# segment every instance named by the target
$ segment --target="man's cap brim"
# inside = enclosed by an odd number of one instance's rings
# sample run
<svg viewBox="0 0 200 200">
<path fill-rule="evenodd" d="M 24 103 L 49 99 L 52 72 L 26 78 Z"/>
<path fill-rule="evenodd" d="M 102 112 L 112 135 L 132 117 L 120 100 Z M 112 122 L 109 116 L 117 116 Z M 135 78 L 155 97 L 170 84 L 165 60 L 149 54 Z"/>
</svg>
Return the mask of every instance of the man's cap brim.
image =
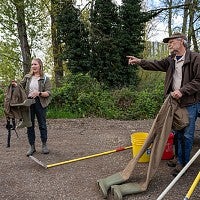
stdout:
<svg viewBox="0 0 200 200">
<path fill-rule="evenodd" d="M 168 42 L 170 39 L 181 38 L 185 40 L 187 40 L 186 36 L 182 34 L 174 34 L 168 37 L 163 39 L 164 44 L 165 43 L 169 43 Z"/>
</svg>

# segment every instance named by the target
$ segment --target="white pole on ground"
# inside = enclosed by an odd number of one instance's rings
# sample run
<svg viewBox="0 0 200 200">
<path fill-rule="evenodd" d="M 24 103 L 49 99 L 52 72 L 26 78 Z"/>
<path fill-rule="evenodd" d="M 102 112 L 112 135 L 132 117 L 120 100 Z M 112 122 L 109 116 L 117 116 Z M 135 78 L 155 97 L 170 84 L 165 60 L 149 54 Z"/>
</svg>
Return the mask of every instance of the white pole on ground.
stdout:
<svg viewBox="0 0 200 200">
<path fill-rule="evenodd" d="M 173 180 L 161 194 L 157 199 L 158 200 L 162 200 L 163 198 L 167 193 L 174 185 L 186 171 L 189 167 L 200 154 L 200 148 L 196 153 L 185 166 Z"/>
</svg>

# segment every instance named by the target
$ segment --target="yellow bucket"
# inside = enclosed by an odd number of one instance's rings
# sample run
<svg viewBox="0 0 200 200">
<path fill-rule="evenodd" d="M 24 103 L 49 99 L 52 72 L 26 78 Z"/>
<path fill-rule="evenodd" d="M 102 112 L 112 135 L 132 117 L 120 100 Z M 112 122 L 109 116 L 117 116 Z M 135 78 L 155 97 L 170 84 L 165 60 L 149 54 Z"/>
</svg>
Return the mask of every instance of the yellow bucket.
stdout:
<svg viewBox="0 0 200 200">
<path fill-rule="evenodd" d="M 144 132 L 137 132 L 132 134 L 131 135 L 132 149 L 133 157 L 137 157 L 136 156 L 139 152 L 145 141 L 148 135 L 148 133 Z M 151 151 L 150 146 L 146 151 L 140 158 L 138 162 L 149 162 L 150 159 L 150 155 Z"/>
</svg>

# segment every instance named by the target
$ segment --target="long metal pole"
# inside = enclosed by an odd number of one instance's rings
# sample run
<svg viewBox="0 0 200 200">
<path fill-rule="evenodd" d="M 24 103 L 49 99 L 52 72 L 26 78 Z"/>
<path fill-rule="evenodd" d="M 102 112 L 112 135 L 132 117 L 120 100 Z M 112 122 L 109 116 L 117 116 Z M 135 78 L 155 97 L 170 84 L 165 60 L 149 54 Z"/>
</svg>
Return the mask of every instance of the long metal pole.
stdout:
<svg viewBox="0 0 200 200">
<path fill-rule="evenodd" d="M 162 200 L 163 198 L 167 193 L 174 185 L 186 171 L 189 167 L 200 154 L 200 148 L 196 153 L 186 165 L 173 180 L 168 186 L 161 194 L 157 199 L 158 200 Z"/>
</svg>

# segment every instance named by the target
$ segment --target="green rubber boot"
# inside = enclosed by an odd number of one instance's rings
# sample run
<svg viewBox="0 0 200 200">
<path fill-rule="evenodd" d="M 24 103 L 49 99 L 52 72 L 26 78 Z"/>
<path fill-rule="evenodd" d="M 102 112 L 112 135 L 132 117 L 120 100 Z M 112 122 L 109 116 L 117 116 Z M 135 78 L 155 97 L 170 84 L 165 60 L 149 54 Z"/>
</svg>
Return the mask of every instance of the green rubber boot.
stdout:
<svg viewBox="0 0 200 200">
<path fill-rule="evenodd" d="M 123 198 L 123 196 L 131 194 L 135 194 L 143 192 L 145 190 L 141 187 L 142 186 L 136 183 L 127 183 L 125 184 L 119 185 L 115 185 L 111 186 L 111 192 L 114 197 L 114 200 L 122 200 Z"/>
<path fill-rule="evenodd" d="M 103 196 L 103 198 L 107 198 L 109 188 L 113 185 L 119 184 L 124 182 L 125 181 L 123 177 L 122 177 L 120 173 L 115 173 L 117 174 L 114 174 L 103 179 L 99 179 L 97 182 L 99 189 L 101 192 Z"/>
</svg>

